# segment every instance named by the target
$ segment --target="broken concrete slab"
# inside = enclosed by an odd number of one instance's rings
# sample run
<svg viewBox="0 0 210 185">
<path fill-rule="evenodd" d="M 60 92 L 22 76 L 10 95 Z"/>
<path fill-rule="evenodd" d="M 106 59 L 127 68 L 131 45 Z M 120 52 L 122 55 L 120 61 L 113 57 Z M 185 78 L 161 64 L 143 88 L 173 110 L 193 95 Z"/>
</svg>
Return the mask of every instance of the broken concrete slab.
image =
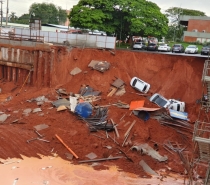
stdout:
<svg viewBox="0 0 210 185">
<path fill-rule="evenodd" d="M 98 156 L 94 153 L 92 152 L 86 155 L 86 157 L 90 159 L 94 159 Z"/>
<path fill-rule="evenodd" d="M 70 105 L 70 103 L 67 99 L 63 98 L 64 99 L 59 99 L 56 101 L 52 102 L 52 103 L 55 107 L 59 107 L 59 106 L 63 105 L 67 107 L 71 106 Z"/>
<path fill-rule="evenodd" d="M 72 160 L 73 159 L 73 155 L 70 153 L 65 153 L 67 159 L 68 159 Z"/>
<path fill-rule="evenodd" d="M 75 75 L 81 73 L 82 71 L 80 68 L 76 67 L 69 73 L 74 76 Z"/>
<path fill-rule="evenodd" d="M 66 106 L 62 105 L 58 107 L 57 110 L 58 111 L 62 111 L 67 109 Z"/>
<path fill-rule="evenodd" d="M 91 61 L 88 65 L 88 67 L 94 68 L 95 65 L 99 62 L 101 61 L 95 60 L 91 60 Z"/>
<path fill-rule="evenodd" d="M 33 127 L 38 131 L 48 128 L 49 126 L 45 124 L 40 124 Z"/>
<path fill-rule="evenodd" d="M 166 156 L 162 156 L 155 150 L 147 144 L 145 143 L 146 144 L 142 144 L 134 146 L 131 148 L 133 150 L 134 149 L 138 151 L 142 154 L 145 154 L 150 156 L 155 159 L 156 159 L 161 162 L 168 160 L 168 157 Z"/>
<path fill-rule="evenodd" d="M 109 69 L 110 65 L 110 63 L 106 61 L 99 61 L 93 60 L 89 63 L 88 67 L 92 67 L 92 68 L 101 72 L 103 72 Z"/>
<path fill-rule="evenodd" d="M 139 163 L 147 174 L 151 175 L 155 175 L 158 176 L 158 174 L 147 165 L 147 162 L 146 164 L 144 160 L 141 160 Z"/>
<path fill-rule="evenodd" d="M 3 114 L 1 115 L 0 116 L 0 123 L 3 123 L 8 117 L 8 115 L 7 114 Z"/>
<path fill-rule="evenodd" d="M 117 88 L 119 88 L 123 86 L 124 85 L 124 81 L 119 78 L 115 80 L 111 85 Z"/>
<path fill-rule="evenodd" d="M 27 115 L 32 112 L 32 109 L 30 108 L 23 110 L 23 114 L 26 115 Z"/>
<path fill-rule="evenodd" d="M 34 113 L 41 112 L 43 110 L 40 108 L 35 108 L 35 110 L 34 108 L 32 112 Z"/>
</svg>

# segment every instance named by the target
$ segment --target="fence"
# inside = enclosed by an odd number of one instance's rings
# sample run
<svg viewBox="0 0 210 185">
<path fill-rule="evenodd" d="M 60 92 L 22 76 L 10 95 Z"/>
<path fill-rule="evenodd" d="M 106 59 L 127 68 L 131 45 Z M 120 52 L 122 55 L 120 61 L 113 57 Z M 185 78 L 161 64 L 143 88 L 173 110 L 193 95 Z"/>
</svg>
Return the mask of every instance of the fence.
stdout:
<svg viewBox="0 0 210 185">
<path fill-rule="evenodd" d="M 74 34 L 65 33 L 55 32 L 43 31 L 39 30 L 35 30 L 25 29 L 15 28 L 14 30 L 14 34 L 17 35 L 21 35 L 23 39 L 32 38 L 44 38 L 44 42 L 54 43 L 63 44 L 67 44 L 71 46 L 87 47 L 94 48 L 100 48 L 115 49 L 116 37 L 102 36 L 98 35 Z"/>
</svg>

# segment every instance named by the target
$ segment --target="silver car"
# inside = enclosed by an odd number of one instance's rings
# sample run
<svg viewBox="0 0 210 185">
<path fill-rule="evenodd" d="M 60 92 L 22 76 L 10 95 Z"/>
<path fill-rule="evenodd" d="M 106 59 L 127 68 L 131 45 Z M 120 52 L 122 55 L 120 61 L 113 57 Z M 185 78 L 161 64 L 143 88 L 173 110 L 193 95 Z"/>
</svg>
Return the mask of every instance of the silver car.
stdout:
<svg viewBox="0 0 210 185">
<path fill-rule="evenodd" d="M 150 99 L 150 101 L 156 104 L 161 107 L 168 108 L 169 104 L 170 106 L 170 101 L 165 98 L 159 94 L 157 93 L 156 93 L 152 95 Z"/>
<path fill-rule="evenodd" d="M 134 42 L 133 49 L 134 50 L 142 50 L 146 48 L 146 44 L 142 42 L 136 42 L 135 44 Z"/>
<path fill-rule="evenodd" d="M 185 54 L 191 54 L 189 53 L 197 54 L 198 52 L 198 47 L 195 45 L 191 45 L 187 46 L 185 50 Z"/>
</svg>

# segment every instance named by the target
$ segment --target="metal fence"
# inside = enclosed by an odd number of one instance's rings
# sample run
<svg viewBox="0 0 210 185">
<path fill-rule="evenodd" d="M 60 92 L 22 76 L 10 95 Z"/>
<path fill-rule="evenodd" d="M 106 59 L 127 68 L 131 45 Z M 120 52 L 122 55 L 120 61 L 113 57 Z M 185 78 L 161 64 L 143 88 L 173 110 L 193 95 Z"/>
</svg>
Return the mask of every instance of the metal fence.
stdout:
<svg viewBox="0 0 210 185">
<path fill-rule="evenodd" d="M 31 38 L 29 39 L 36 38 L 43 38 L 44 42 L 55 43 L 67 45 L 72 46 L 84 47 L 99 48 L 115 49 L 116 37 L 103 36 L 97 35 L 75 34 L 56 32 L 51 32 L 47 31 L 35 30 L 25 29 L 15 28 L 14 30 L 14 34 L 17 35 L 21 35 L 22 40 L 23 39 L 26 39 Z"/>
</svg>

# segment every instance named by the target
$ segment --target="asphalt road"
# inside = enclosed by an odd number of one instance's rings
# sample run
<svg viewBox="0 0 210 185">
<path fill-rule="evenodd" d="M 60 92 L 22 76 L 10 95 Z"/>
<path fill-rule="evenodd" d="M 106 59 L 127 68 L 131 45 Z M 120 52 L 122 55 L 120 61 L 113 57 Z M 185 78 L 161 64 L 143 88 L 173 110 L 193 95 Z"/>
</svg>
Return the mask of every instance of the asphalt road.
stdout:
<svg viewBox="0 0 210 185">
<path fill-rule="evenodd" d="M 128 49 L 126 50 L 130 50 L 134 52 L 141 52 L 156 53 L 160 54 L 175 55 L 189 56 L 193 56 L 207 58 L 209 57 L 210 59 L 210 56 L 206 55 L 196 54 L 191 54 L 179 53 L 165 52 L 152 51 L 140 50 L 136 50 Z"/>
</svg>

